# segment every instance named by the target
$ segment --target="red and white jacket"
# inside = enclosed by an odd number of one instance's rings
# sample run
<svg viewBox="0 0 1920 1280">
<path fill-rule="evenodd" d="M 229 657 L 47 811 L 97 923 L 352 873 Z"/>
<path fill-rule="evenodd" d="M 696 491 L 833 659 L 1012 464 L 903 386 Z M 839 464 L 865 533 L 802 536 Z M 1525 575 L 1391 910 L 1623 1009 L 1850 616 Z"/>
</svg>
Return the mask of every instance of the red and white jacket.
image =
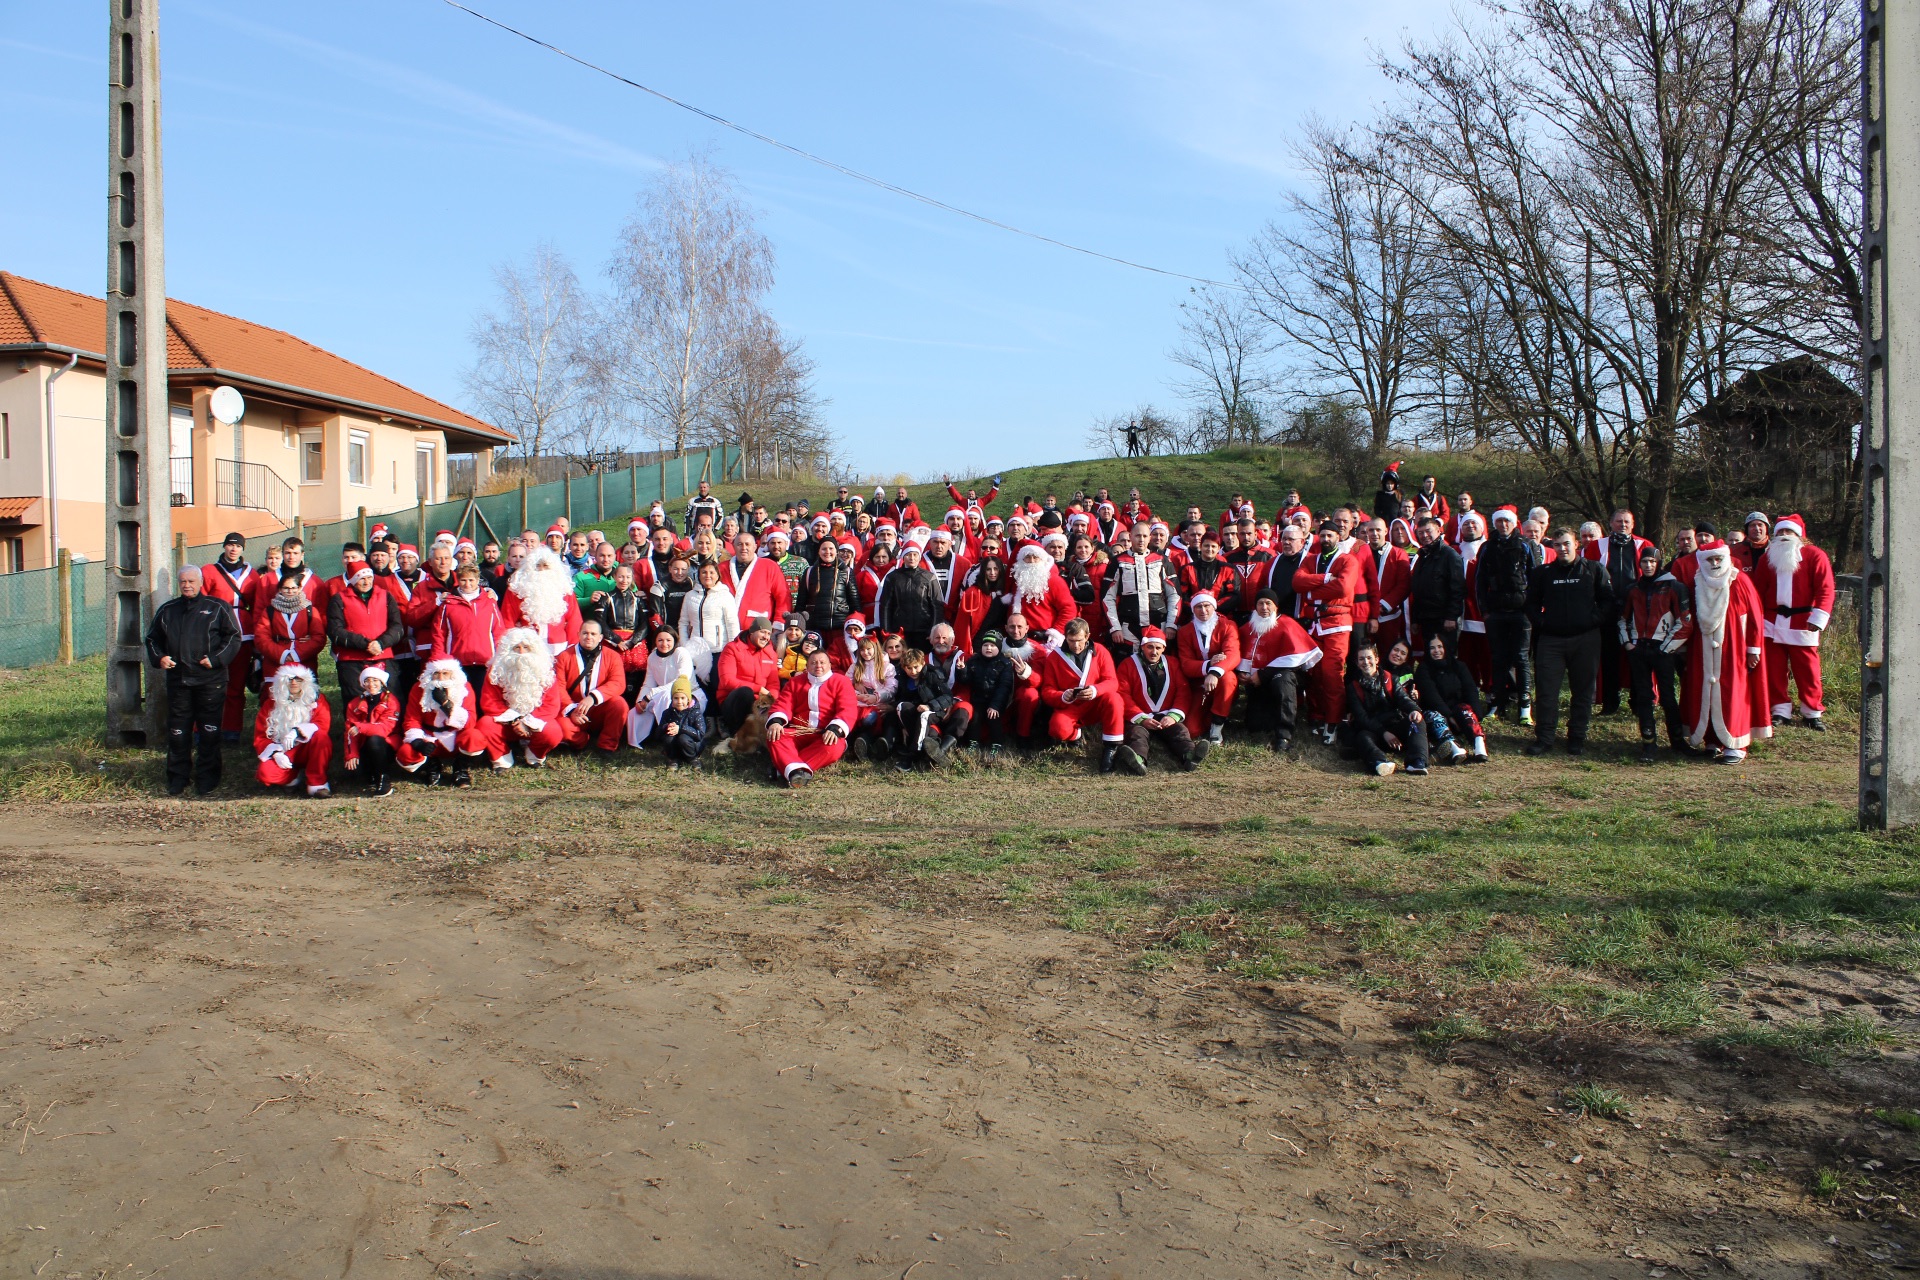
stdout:
<svg viewBox="0 0 1920 1280">
<path fill-rule="evenodd" d="M 1303 617 L 1311 620 L 1310 632 L 1317 636 L 1351 631 L 1356 620 L 1355 600 L 1365 592 L 1365 578 L 1359 557 L 1335 552 L 1329 561 L 1323 553 L 1316 551 L 1307 553 L 1294 576 L 1293 585 Z"/>
<path fill-rule="evenodd" d="M 456 741 L 464 737 L 469 754 L 477 754 L 485 739 L 478 732 L 478 710 L 475 690 L 470 683 L 463 683 L 461 703 L 449 714 L 429 699 L 429 688 L 423 671 L 423 678 L 408 698 L 401 728 L 401 741 L 422 744 L 422 751 L 437 747 L 451 754 L 456 748 Z"/>
<path fill-rule="evenodd" d="M 252 583 L 261 576 L 243 561 L 239 566 L 231 570 L 220 559 L 201 568 L 203 593 L 230 605 L 245 642 L 254 639 L 255 623 L 255 606 L 252 597 Z"/>
<path fill-rule="evenodd" d="M 1107 698 L 1119 697 L 1118 676 L 1109 650 L 1104 646 L 1090 643 L 1080 656 L 1084 661 L 1084 667 L 1076 667 L 1065 654 L 1063 649 L 1047 649 L 1031 663 L 1040 677 L 1039 696 L 1047 706 L 1057 709 L 1067 706 L 1062 697 L 1066 690 L 1078 687 L 1090 687 Z"/>
<path fill-rule="evenodd" d="M 1410 591 L 1412 564 L 1411 557 L 1403 549 L 1389 545 L 1377 553 L 1367 547 L 1367 556 L 1373 562 L 1377 583 L 1372 621 L 1379 625 L 1404 620 L 1404 608 Z"/>
<path fill-rule="evenodd" d="M 1169 716 L 1184 720 L 1191 714 L 1191 689 L 1177 662 L 1170 655 L 1162 660 L 1166 678 L 1158 698 L 1148 693 L 1146 663 L 1137 653 L 1119 665 L 1118 681 L 1125 719 L 1130 722 L 1149 717 Z"/>
<path fill-rule="evenodd" d="M 370 704 L 365 695 L 348 699 L 345 712 L 347 729 L 344 740 L 344 758 L 350 765 L 358 761 L 361 744 L 368 738 L 382 738 L 396 748 L 399 742 L 402 711 L 398 697 L 383 689 L 381 696 Z"/>
<path fill-rule="evenodd" d="M 282 665 L 296 664 L 313 669 L 327 641 L 326 619 L 309 601 L 297 615 L 271 609 L 256 617 L 255 641 L 264 679 L 271 680 Z"/>
<path fill-rule="evenodd" d="M 258 633 L 261 616 L 271 608 L 271 602 L 278 589 L 281 574 L 262 571 L 254 574 L 248 588 L 251 606 L 251 616 L 247 624 L 242 627 L 243 633 Z M 327 595 L 324 580 L 309 567 L 303 565 L 297 572 L 301 575 L 301 586 L 308 599 L 319 609 L 324 620 Z"/>
<path fill-rule="evenodd" d="M 743 629 L 751 619 L 765 617 L 779 624 L 790 609 L 790 594 L 784 573 L 766 557 L 756 557 L 745 571 L 741 570 L 737 559 L 729 558 L 721 567 L 721 579 L 735 595 L 740 623 Z"/>
<path fill-rule="evenodd" d="M 589 707 L 609 702 L 624 695 L 626 668 L 618 653 L 603 646 L 589 659 L 585 659 L 576 644 L 555 658 L 555 684 L 564 690 L 562 714 L 571 715 L 584 703 Z"/>
<path fill-rule="evenodd" d="M 1064 635 L 1064 629 L 1068 622 L 1081 615 L 1081 610 L 1062 574 L 1056 568 L 1051 571 L 1045 593 L 1037 598 L 1024 598 L 1009 578 L 1009 614 L 1018 613 L 1026 616 L 1030 632 L 1037 635 L 1045 634 L 1050 643 L 1057 644 Z"/>
<path fill-rule="evenodd" d="M 525 619 L 521 597 L 509 589 L 506 599 L 501 603 L 501 613 L 507 629 L 526 627 L 541 632 L 552 654 L 557 655 L 571 645 L 577 644 L 582 621 L 577 598 L 570 593 L 565 597 L 565 616 L 541 629 Z"/>
<path fill-rule="evenodd" d="M 1799 566 L 1791 577 L 1781 577 L 1764 554 L 1756 559 L 1751 577 L 1762 602 L 1767 638 L 1771 643 L 1803 647 L 1818 647 L 1821 633 L 1830 621 L 1836 594 L 1835 577 L 1828 555 L 1818 547 L 1803 541 Z"/>
<path fill-rule="evenodd" d="M 1324 654 L 1297 621 L 1280 614 L 1266 634 L 1255 634 L 1251 620 L 1240 625 L 1239 639 L 1241 656 L 1240 669 L 1244 675 L 1268 668 L 1309 669 L 1318 664 Z"/>
<path fill-rule="evenodd" d="M 1173 634 L 1172 652 L 1185 678 L 1194 685 L 1203 681 L 1209 669 L 1224 675 L 1235 671 L 1241 664 L 1241 649 L 1239 627 L 1230 619 L 1216 611 L 1212 630 L 1206 642 L 1202 643 L 1195 621 L 1191 616 Z"/>
<path fill-rule="evenodd" d="M 817 685 L 806 673 L 789 680 L 767 715 L 767 725 L 782 724 L 802 732 L 822 732 L 830 729 L 845 738 L 859 713 L 852 682 L 844 673 L 833 672 Z"/>
<path fill-rule="evenodd" d="M 457 592 L 446 595 L 434 615 L 430 631 L 429 657 L 433 660 L 450 658 L 463 665 L 483 665 L 491 661 L 499 641 L 508 628 L 501 609 L 490 590 L 481 588 L 473 599 L 469 600 Z"/>
<path fill-rule="evenodd" d="M 331 726 L 331 711 L 328 699 L 324 696 L 318 697 L 312 707 L 308 722 L 293 729 L 293 743 L 278 742 L 269 737 L 268 728 L 276 704 L 270 689 L 263 691 L 256 718 L 254 744 L 257 758 L 264 762 L 281 752 L 291 753 L 315 739 L 328 737 Z"/>
</svg>

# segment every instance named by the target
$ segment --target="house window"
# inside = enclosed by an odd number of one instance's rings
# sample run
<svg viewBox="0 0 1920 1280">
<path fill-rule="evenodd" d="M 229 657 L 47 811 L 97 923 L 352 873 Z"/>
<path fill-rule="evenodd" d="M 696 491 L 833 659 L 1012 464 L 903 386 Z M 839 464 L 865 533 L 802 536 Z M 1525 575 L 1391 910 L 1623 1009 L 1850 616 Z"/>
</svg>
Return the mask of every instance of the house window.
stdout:
<svg viewBox="0 0 1920 1280">
<path fill-rule="evenodd" d="M 302 484 L 320 484 L 324 478 L 324 447 L 321 430 L 316 429 L 300 431 L 301 442 L 300 459 L 301 463 L 300 478 Z"/>
<path fill-rule="evenodd" d="M 369 439 L 366 431 L 350 431 L 347 452 L 348 481 L 350 485 L 364 487 L 370 485 L 369 454 Z"/>
<path fill-rule="evenodd" d="M 18 573 L 24 571 L 25 566 L 24 539 L 20 537 L 10 537 L 5 540 L 6 564 L 5 569 L 6 573 Z"/>
<path fill-rule="evenodd" d="M 297 445 L 298 434 L 293 427 L 282 427 L 283 447 L 289 450 L 295 449 Z"/>
<path fill-rule="evenodd" d="M 11 447 L 10 416 L 6 413 L 0 411 L 0 458 L 11 459 Z"/>
<path fill-rule="evenodd" d="M 433 501 L 434 455 L 434 448 L 430 445 L 417 445 L 416 450 L 416 491 L 418 501 Z"/>
</svg>

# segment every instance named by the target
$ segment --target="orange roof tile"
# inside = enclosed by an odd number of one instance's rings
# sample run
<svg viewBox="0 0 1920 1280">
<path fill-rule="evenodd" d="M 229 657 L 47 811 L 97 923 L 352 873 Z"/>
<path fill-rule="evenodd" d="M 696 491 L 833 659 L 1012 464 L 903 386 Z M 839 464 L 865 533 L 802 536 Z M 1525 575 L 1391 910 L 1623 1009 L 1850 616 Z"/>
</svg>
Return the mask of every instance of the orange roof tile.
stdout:
<svg viewBox="0 0 1920 1280">
<path fill-rule="evenodd" d="M 503 443 L 513 437 L 507 432 L 285 332 L 169 298 L 168 305 L 168 369 L 179 372 L 217 371 L 239 382 L 253 380 L 322 400 L 378 410 L 397 418 L 446 427 Z M 0 347 L 44 344 L 72 349 L 99 360 L 108 322 L 104 300 L 0 271 Z"/>
<path fill-rule="evenodd" d="M 27 497 L 0 497 L 0 521 L 20 521 L 36 508 L 40 501 L 38 497 L 29 496 Z"/>
</svg>

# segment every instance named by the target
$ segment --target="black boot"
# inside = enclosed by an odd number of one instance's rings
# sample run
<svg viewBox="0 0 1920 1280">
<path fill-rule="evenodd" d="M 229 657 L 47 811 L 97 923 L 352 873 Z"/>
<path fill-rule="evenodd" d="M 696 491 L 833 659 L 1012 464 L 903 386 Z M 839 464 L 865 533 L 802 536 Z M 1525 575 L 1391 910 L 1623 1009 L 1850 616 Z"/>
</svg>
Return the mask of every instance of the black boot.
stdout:
<svg viewBox="0 0 1920 1280">
<path fill-rule="evenodd" d="M 1654 763 L 1657 757 L 1657 741 L 1651 734 L 1641 738 L 1639 758 L 1642 763 Z"/>
<path fill-rule="evenodd" d="M 428 760 L 421 773 L 421 784 L 428 787 L 436 787 L 442 785 L 443 767 L 438 759 Z"/>
<path fill-rule="evenodd" d="M 370 779 L 371 793 L 377 797 L 383 797 L 392 794 L 393 788 L 391 781 L 384 772 L 375 775 Z"/>
<path fill-rule="evenodd" d="M 1104 775 L 1114 773 L 1116 768 L 1116 759 L 1119 749 L 1118 744 L 1109 743 L 1104 745 L 1102 752 L 1099 772 Z"/>
</svg>

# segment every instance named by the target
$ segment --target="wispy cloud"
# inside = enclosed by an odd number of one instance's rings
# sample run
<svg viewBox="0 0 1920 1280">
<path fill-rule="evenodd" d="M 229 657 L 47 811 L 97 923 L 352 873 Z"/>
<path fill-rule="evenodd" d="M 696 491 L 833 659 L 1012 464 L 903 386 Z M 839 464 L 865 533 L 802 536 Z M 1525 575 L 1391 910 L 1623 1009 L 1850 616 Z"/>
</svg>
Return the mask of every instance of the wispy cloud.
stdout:
<svg viewBox="0 0 1920 1280">
<path fill-rule="evenodd" d="M 1041 29 L 1030 37 L 1115 77 L 1114 97 L 1151 129 L 1209 158 L 1277 175 L 1293 172 L 1289 141 L 1309 109 L 1333 119 L 1362 116 L 1385 89 L 1372 64 L 1376 49 L 1396 45 L 1403 30 L 1426 31 L 1444 19 L 1452 0 L 1390 0 L 1364 5 L 1328 5 L 1312 0 L 1196 0 L 972 0 L 1027 16 Z"/>
<path fill-rule="evenodd" d="M 478 121 L 490 122 L 498 134 L 582 160 L 637 172 L 651 172 L 664 167 L 666 161 L 600 136 L 512 106 L 462 86 L 400 64 L 376 58 L 221 11 L 194 7 L 197 16 L 287 49 L 359 81 L 434 108 L 437 114 L 454 116 L 469 124 Z"/>
</svg>

